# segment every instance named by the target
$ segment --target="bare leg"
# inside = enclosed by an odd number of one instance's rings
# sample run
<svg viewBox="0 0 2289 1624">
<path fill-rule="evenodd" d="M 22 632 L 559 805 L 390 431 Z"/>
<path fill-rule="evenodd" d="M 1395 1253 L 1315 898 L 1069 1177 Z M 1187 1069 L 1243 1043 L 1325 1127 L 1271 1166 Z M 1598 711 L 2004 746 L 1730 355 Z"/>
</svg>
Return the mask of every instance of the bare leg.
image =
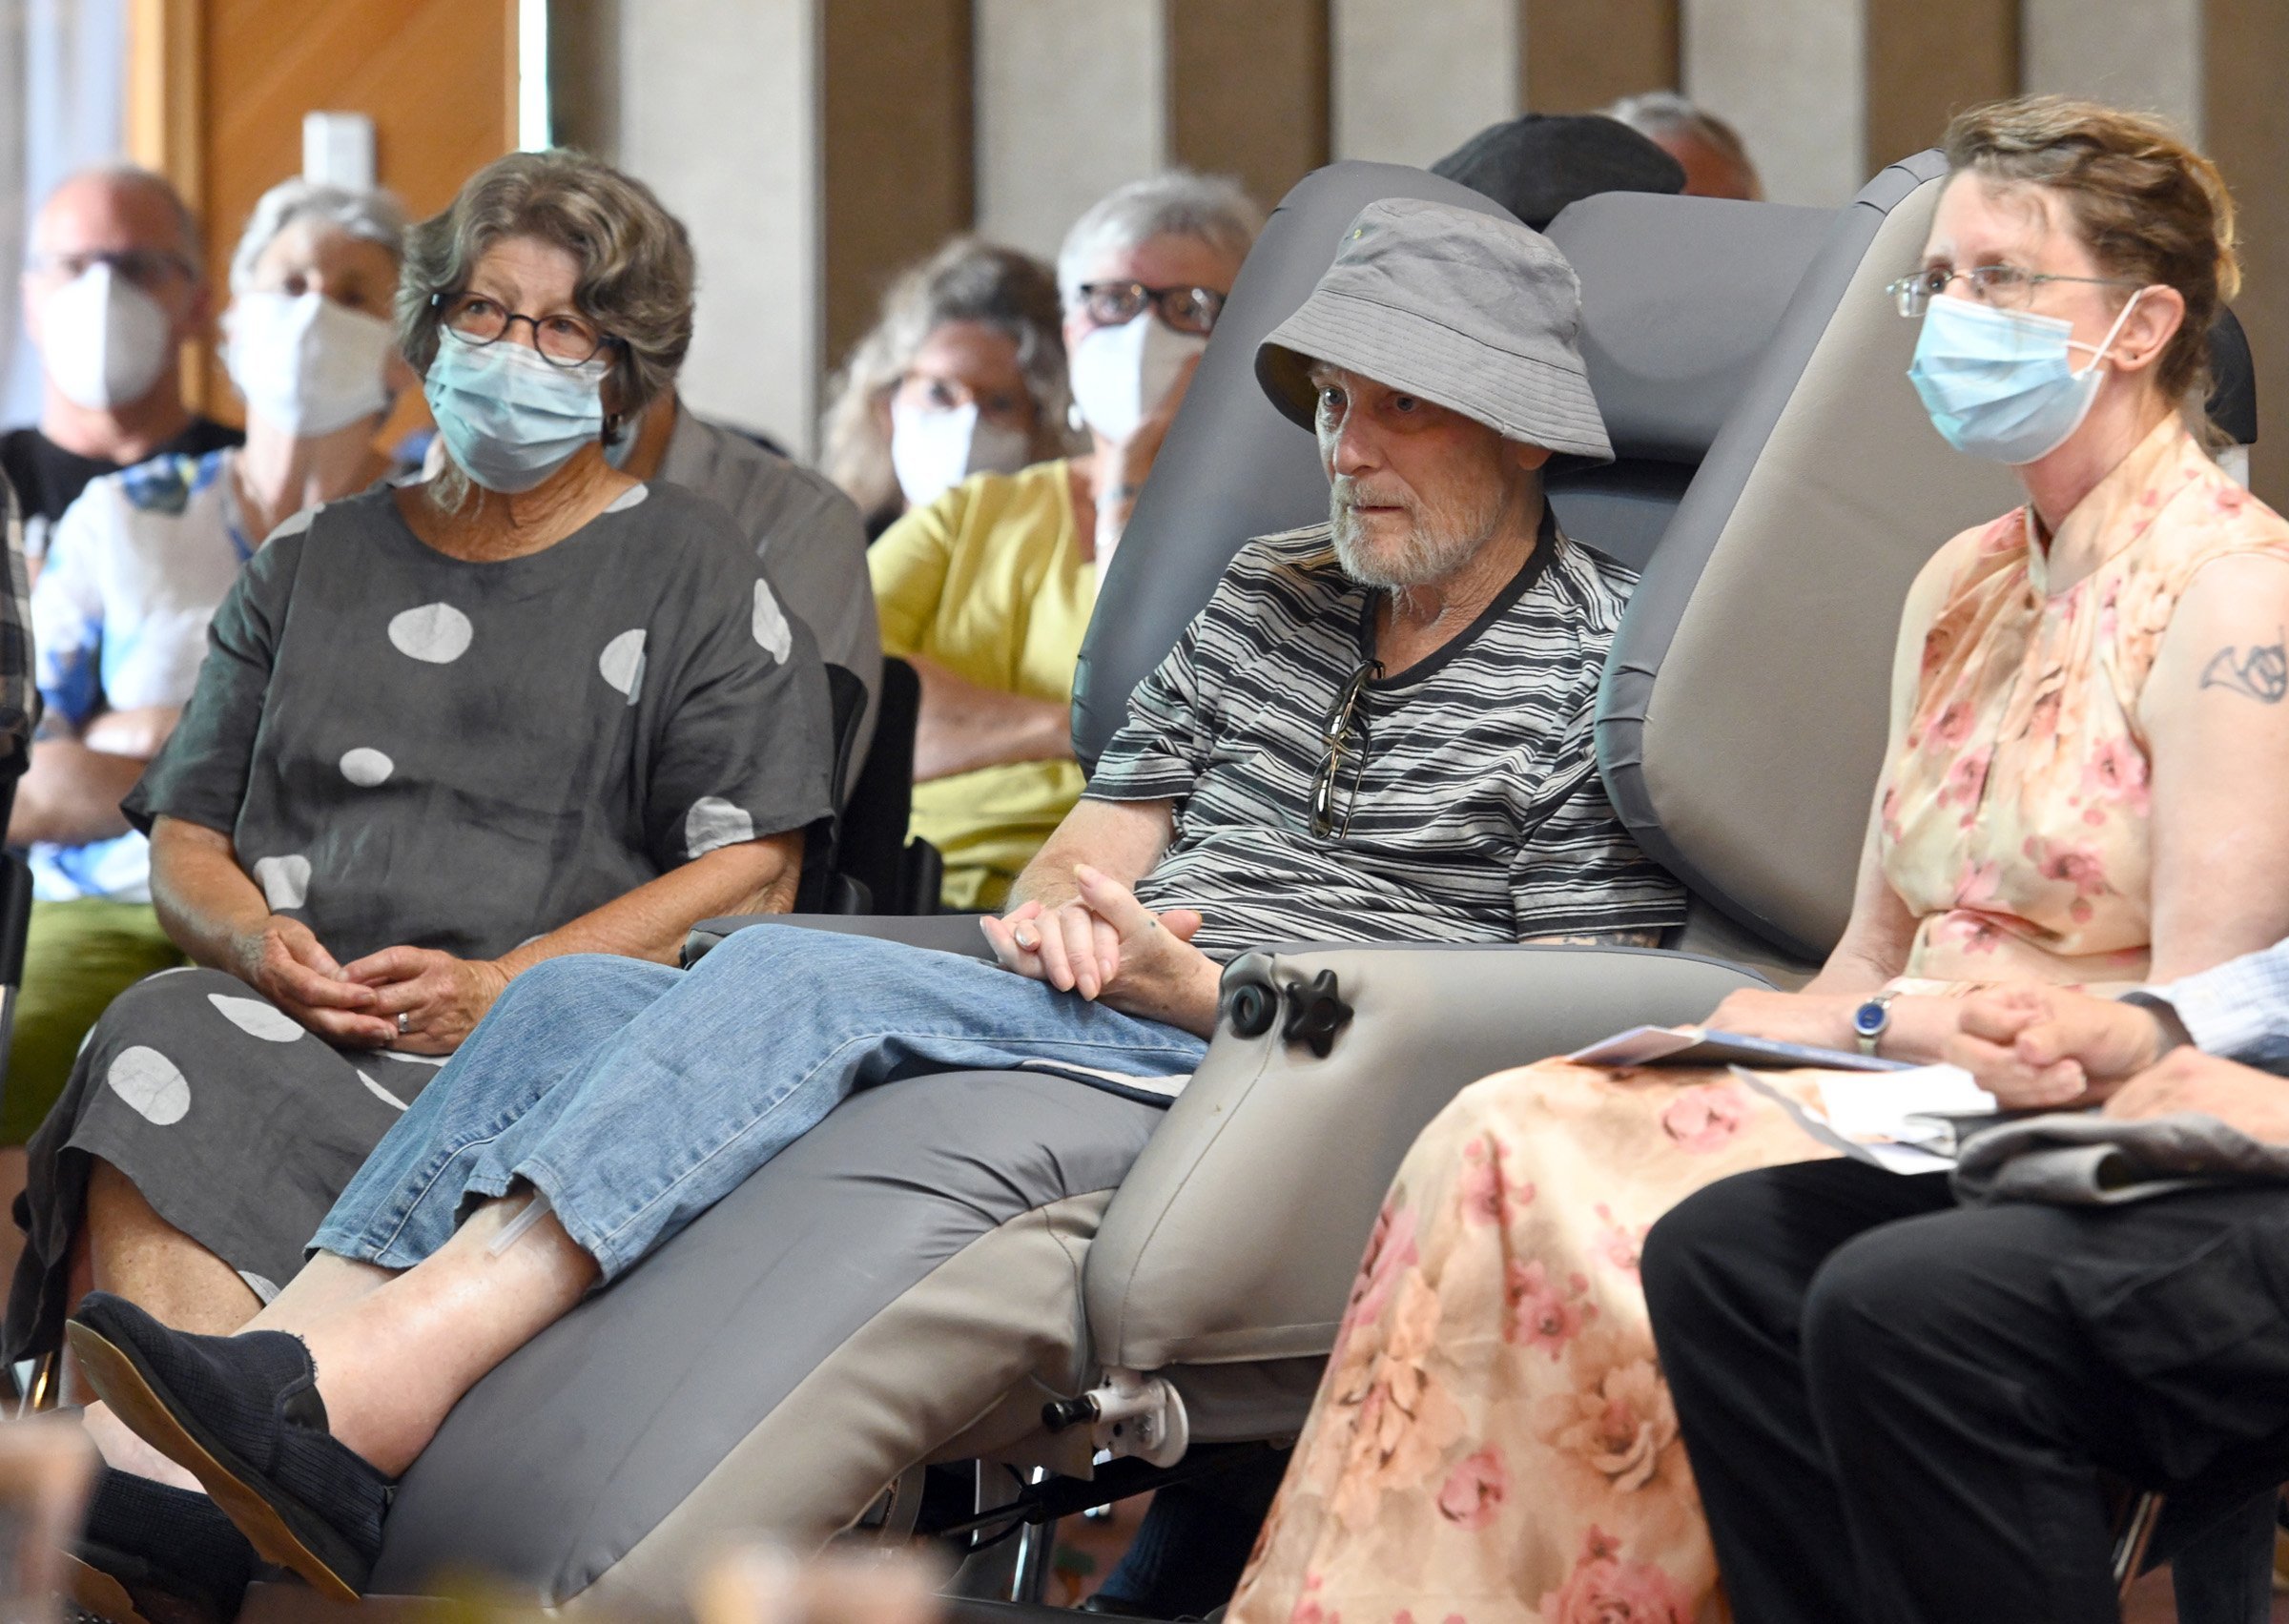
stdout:
<svg viewBox="0 0 2289 1624">
<path fill-rule="evenodd" d="M 349 1307 L 397 1278 L 397 1271 L 322 1252 L 311 1259 L 272 1302 L 241 1328 L 248 1330 L 277 1330 L 303 1334 L 325 1319 Z"/>
<path fill-rule="evenodd" d="M 134 1434 L 100 1401 L 90 1401 L 82 1413 L 83 1427 L 107 1464 L 117 1470 L 204 1494 L 205 1490 L 192 1474 Z"/>
<path fill-rule="evenodd" d="M 553 1215 L 544 1218 L 496 1257 L 491 1243 L 531 1198 L 521 1194 L 481 1205 L 439 1252 L 299 1330 L 316 1363 L 333 1436 L 387 1474 L 401 1474 L 420 1455 L 459 1399 L 502 1361 L 578 1304 L 599 1276 L 597 1264 L 576 1244 Z"/>
<path fill-rule="evenodd" d="M 73 1300 L 87 1288 L 101 1289 L 137 1303 L 166 1324 L 204 1334 L 227 1334 L 241 1327 L 260 1305 L 255 1293 L 227 1264 L 160 1218 L 131 1182 L 110 1163 L 97 1159 L 92 1165 L 85 1216 L 75 1246 L 71 1274 Z M 117 1470 L 180 1488 L 198 1490 L 195 1478 L 133 1433 L 99 1402 L 88 1402 L 82 1423 L 107 1463 Z M 65 1375 L 66 1395 L 86 1397 L 85 1384 L 68 1361 Z"/>
<path fill-rule="evenodd" d="M 123 1173 L 97 1159 L 91 1169 L 83 1228 L 88 1244 L 93 1287 L 131 1301 L 169 1326 L 198 1334 L 228 1335 L 244 1326 L 261 1305 L 258 1298 L 231 1265 L 162 1219 Z"/>
</svg>

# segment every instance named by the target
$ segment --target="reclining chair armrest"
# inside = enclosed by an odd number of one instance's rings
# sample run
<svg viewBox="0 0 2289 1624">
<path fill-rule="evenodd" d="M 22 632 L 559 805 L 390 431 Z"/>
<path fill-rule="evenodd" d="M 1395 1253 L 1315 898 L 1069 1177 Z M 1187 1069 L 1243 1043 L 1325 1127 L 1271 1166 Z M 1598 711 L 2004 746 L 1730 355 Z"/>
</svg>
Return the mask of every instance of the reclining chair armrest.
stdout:
<svg viewBox="0 0 2289 1624">
<path fill-rule="evenodd" d="M 1618 948 L 1322 946 L 1247 955 L 1227 969 L 1219 1024 L 1205 1060 L 1117 1192 L 1087 1257 L 1083 1294 L 1099 1362 L 1147 1372 L 1172 1366 L 1325 1356 L 1330 1350 L 1360 1257 L 1392 1175 L 1421 1128 L 1469 1082 L 1506 1068 L 1570 1052 L 1637 1024 L 1700 1021 L 1732 989 L 1767 983 L 1742 967 L 1678 952 Z"/>
<path fill-rule="evenodd" d="M 688 969 L 734 931 L 763 926 L 796 927 L 884 939 L 980 958 L 991 958 L 991 951 L 973 915 L 915 915 L 911 916 L 825 914 L 758 914 L 714 917 L 697 922 L 688 934 L 681 963 Z"/>
</svg>

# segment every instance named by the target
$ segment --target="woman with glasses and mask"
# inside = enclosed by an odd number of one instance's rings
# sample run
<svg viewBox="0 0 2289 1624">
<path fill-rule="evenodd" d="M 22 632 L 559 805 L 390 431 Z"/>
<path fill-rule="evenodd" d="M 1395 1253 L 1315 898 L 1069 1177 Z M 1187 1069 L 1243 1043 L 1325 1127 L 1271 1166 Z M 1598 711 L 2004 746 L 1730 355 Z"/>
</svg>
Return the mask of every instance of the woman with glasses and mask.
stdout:
<svg viewBox="0 0 2289 1624">
<path fill-rule="evenodd" d="M 122 994 L 97 1025 L 31 1151 L 31 1241 L 10 1303 L 10 1358 L 54 1347 L 69 1299 L 92 1284 L 132 1297 L 172 1325 L 219 1329 L 241 1326 L 301 1264 L 304 1245 L 349 1178 L 515 976 L 568 953 L 670 963 L 696 919 L 790 905 L 806 825 L 829 812 L 828 694 L 810 632 L 781 609 L 748 541 L 720 508 L 673 485 L 634 482 L 606 460 L 618 427 L 670 384 L 692 333 L 692 257 L 683 230 L 641 184 L 576 154 L 526 152 L 480 171 L 447 211 L 409 234 L 394 338 L 422 379 L 446 454 L 436 477 L 305 507 L 273 530 L 214 615 L 211 648 L 179 724 L 126 804 L 129 820 L 151 836 L 151 888 L 161 924 L 196 967 L 158 975 Z M 114 1466 L 98 1495 L 86 1555 L 168 1575 L 175 1591 L 231 1612 L 252 1554 L 212 1507 L 96 1408 L 88 1424 Z M 320 350 L 299 374 L 248 390 L 256 406 L 280 416 L 332 375 Z"/>
<path fill-rule="evenodd" d="M 259 199 L 232 257 L 224 360 L 246 407 L 245 446 L 168 454 L 91 483 L 55 525 L 31 603 L 43 723 L 10 818 L 10 843 L 30 848 L 36 888 L 24 984 L 11 1037 L 0 1145 L 21 1147 L 61 1094 L 82 1037 L 115 996 L 143 976 L 183 961 L 151 906 L 150 847 L 118 808 L 170 733 L 193 689 L 213 613 L 259 543 L 291 513 L 364 489 L 389 469 L 374 442 L 392 398 L 413 379 L 397 354 L 391 319 L 405 223 L 394 197 L 294 180 L 273 188 Z"/>
<path fill-rule="evenodd" d="M 869 552 L 885 652 L 910 660 L 923 690 L 915 758 L 914 834 L 934 843 L 947 862 L 942 905 L 955 910 L 999 909 L 1018 875 L 1080 795 L 1083 780 L 1070 745 L 1072 681 L 1097 586 L 1263 217 L 1231 182 L 1175 172 L 1124 186 L 1091 207 L 1070 230 L 1057 258 L 1075 428 L 1087 430 L 1090 451 L 1007 473 L 977 474 L 902 517 Z"/>
<path fill-rule="evenodd" d="M 949 241 L 927 260 L 901 275 L 884 298 L 880 319 L 856 345 L 834 383 L 821 423 L 822 469 L 859 504 L 872 542 L 911 507 L 926 504 L 976 473 L 1008 473 L 1060 455 L 1072 446 L 1066 421 L 1071 403 L 1055 273 L 1029 255 L 965 236 Z"/>
<path fill-rule="evenodd" d="M 1940 1059 L 1967 991 L 2019 980 L 2114 992 L 2207 968 L 2289 935 L 2289 825 L 2270 813 L 2289 769 L 2289 525 L 2238 486 L 2203 450 L 2200 413 L 2211 321 L 2237 285 L 2232 204 L 2216 168 L 2155 119 L 2083 103 L 2033 97 L 1965 113 L 1946 137 L 1950 168 L 1920 265 L 1887 295 L 1920 327 L 1910 377 L 1936 427 L 1960 452 L 2011 465 L 2028 502 L 1941 546 L 1909 590 L 1894 660 L 1891 733 L 1850 922 L 1825 968 L 1800 992 L 1736 992 L 1707 1018 L 1710 1028 L 1920 1063 Z M 1238 1624 L 1336 1615 L 1676 1619 L 1701 1617 L 1719 1573 L 1694 1479 L 1741 1507 L 1770 1503 L 1760 1484 L 1800 1477 L 1788 1458 L 1686 1458 L 1668 1383 L 1725 1414 L 1727 1374 L 1667 1336 L 1657 1361 L 1637 1260 L 1648 1225 L 1693 1191 L 1734 1173 L 1825 1154 L 1781 1109 L 1715 1068 L 1617 1070 L 1548 1060 L 1480 1080 L 1437 1117 L 1408 1153 L 1376 1226 L 1316 1404 L 1229 1616 Z M 1743 1616 L 1800 1616 L 1773 1593 L 1735 1592 Z M 1819 1595 L 1801 1616 L 1848 1616 L 1852 1606 Z"/>
</svg>

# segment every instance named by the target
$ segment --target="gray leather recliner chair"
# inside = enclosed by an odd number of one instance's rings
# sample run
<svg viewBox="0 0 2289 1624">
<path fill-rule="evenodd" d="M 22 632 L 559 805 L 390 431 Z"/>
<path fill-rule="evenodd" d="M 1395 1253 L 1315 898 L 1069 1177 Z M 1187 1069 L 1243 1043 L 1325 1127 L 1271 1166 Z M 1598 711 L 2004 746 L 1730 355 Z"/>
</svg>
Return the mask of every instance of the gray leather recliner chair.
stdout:
<svg viewBox="0 0 2289 1624">
<path fill-rule="evenodd" d="M 1608 786 L 1642 841 L 1694 888 L 1695 915 L 1674 950 L 1278 948 L 1231 967 L 1224 1022 L 1194 1081 L 1167 1113 L 1039 1074 L 959 1074 L 897 1081 L 854 1099 L 638 1270 L 521 1350 L 466 1398 L 400 1490 L 376 1588 L 416 1593 L 441 1569 L 486 1569 L 555 1606 L 671 1602 L 707 1549 L 742 1531 L 813 1541 L 847 1525 L 920 1461 L 985 1457 L 1086 1474 L 1099 1438 L 1085 1423 L 1047 1431 L 1041 1408 L 1128 1371 L 1127 1391 L 1181 1395 L 1192 1440 L 1264 1439 L 1300 1424 L 1383 1186 L 1419 1126 L 1469 1080 L 1641 1021 L 1692 1019 L 1758 974 L 1801 975 L 1841 929 L 1879 755 L 1894 623 L 1912 572 L 1951 533 L 2012 504 L 2015 485 L 1945 449 L 1902 378 L 1914 336 L 1879 291 L 1916 260 L 1940 171 L 1928 154 L 1887 170 L 1842 212 L 1617 194 L 1577 204 L 1550 232 L 1582 272 L 1589 364 L 1622 461 L 1553 491 L 1568 531 L 1648 566 L 1607 672 L 1599 736 Z M 1110 734 L 1129 689 L 1172 644 L 1240 542 L 1325 510 L 1311 442 L 1262 401 L 1248 369 L 1256 339 L 1302 298 L 1359 205 L 1383 195 L 1455 196 L 1460 189 L 1417 171 L 1343 164 L 1300 185 L 1252 256 L 1103 591 L 1076 717 L 1084 757 Z M 911 934 L 974 946 L 968 922 L 912 921 Z"/>
</svg>

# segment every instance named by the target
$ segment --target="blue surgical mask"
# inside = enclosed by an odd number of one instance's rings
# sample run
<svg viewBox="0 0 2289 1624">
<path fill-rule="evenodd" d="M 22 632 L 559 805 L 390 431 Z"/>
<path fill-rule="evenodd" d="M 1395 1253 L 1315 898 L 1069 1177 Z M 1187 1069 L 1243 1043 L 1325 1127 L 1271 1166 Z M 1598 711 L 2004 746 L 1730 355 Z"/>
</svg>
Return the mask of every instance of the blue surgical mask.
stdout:
<svg viewBox="0 0 2289 1624">
<path fill-rule="evenodd" d="M 2069 320 L 1951 297 L 1933 298 L 1928 305 L 1908 375 L 1939 432 L 1959 451 L 2016 466 L 2039 461 L 2066 442 L 2085 420 L 2103 381 L 2102 361 L 2143 289 L 2129 299 L 2101 344 L 2093 346 L 2073 340 Z M 2071 351 L 2089 351 L 2092 359 L 2078 372 L 2072 366 Z"/>
<path fill-rule="evenodd" d="M 597 357 L 572 367 L 555 365 L 530 347 L 505 339 L 484 345 L 470 344 L 448 332 L 442 335 L 423 390 L 454 462 L 480 486 L 502 493 L 520 493 L 542 483 L 585 445 L 601 440 L 605 421 L 600 392 L 609 362 Z"/>
</svg>

